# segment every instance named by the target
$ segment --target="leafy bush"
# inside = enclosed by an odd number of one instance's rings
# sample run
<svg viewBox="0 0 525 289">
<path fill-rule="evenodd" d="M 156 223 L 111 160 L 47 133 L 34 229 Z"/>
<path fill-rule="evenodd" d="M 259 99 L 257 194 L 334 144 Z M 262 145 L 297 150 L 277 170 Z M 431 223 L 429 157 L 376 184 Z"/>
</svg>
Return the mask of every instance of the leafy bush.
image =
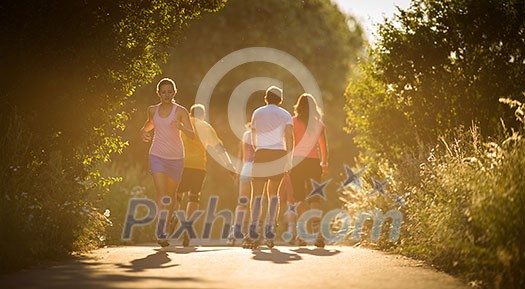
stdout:
<svg viewBox="0 0 525 289">
<path fill-rule="evenodd" d="M 36 151 L 32 145 L 40 142 L 26 126 L 26 120 L 16 113 L 4 115 L 3 120 L 6 129 L 0 138 L 0 145 L 5 155 L 0 165 L 0 176 L 3 181 L 3 192 L 0 198 L 0 222 L 2 230 L 0 261 L 0 271 L 12 271 L 28 265 L 38 263 L 39 260 L 59 257 L 72 251 L 93 248 L 99 245 L 98 241 L 105 227 L 108 223 L 103 214 L 94 207 L 94 201 L 100 192 L 97 188 L 89 190 L 79 177 L 73 177 L 77 172 L 68 166 L 60 151 Z"/>
</svg>

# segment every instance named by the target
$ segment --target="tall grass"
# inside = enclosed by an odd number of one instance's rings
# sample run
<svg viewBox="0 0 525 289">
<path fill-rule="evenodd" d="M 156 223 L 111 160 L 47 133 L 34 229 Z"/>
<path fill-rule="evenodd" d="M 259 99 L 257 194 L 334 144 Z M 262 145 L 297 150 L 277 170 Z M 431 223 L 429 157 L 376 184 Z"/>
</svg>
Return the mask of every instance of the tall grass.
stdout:
<svg viewBox="0 0 525 289">
<path fill-rule="evenodd" d="M 525 147 L 520 137 L 516 135 L 499 142 L 480 142 L 477 130 L 472 128 L 471 135 L 459 135 L 451 141 L 442 138 L 442 144 L 435 148 L 421 170 L 422 181 L 420 186 L 411 197 L 411 204 L 407 209 L 407 217 L 406 236 L 399 250 L 421 257 L 445 269 L 462 273 L 476 284 L 484 284 L 498 288 L 511 288 L 520 284 L 517 288 L 523 288 L 525 254 L 525 225 L 523 218 L 525 211 Z"/>
<path fill-rule="evenodd" d="M 401 209 L 405 217 L 400 240 L 392 243 L 383 237 L 378 244 L 381 248 L 389 248 L 396 252 L 422 259 L 439 268 L 460 275 L 474 287 L 481 288 L 525 288 L 525 143 L 523 139 L 523 129 L 516 131 L 505 131 L 502 136 L 488 140 L 482 138 L 478 128 L 474 125 L 469 130 L 461 129 L 445 137 L 440 138 L 439 143 L 429 152 L 426 161 L 411 164 L 420 168 L 417 174 L 407 175 L 411 170 L 391 170 L 392 165 L 381 164 L 376 172 L 389 171 L 397 182 L 390 182 L 389 193 L 404 195 L 405 203 Z M 348 209 L 377 207 L 385 209 L 385 199 L 360 196 L 355 189 L 345 191 L 342 198 L 346 201 Z M 516 107 L 516 116 L 525 125 L 523 117 L 524 105 L 515 101 L 504 101 Z M 419 181 L 415 185 L 400 180 L 411 178 Z"/>
</svg>

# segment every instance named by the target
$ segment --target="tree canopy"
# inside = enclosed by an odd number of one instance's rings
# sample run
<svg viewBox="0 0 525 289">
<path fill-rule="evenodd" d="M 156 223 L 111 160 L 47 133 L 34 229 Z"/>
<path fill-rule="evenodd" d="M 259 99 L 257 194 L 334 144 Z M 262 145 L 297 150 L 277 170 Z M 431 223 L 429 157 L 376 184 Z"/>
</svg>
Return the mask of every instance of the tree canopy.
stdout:
<svg viewBox="0 0 525 289">
<path fill-rule="evenodd" d="M 405 10 L 401 10 L 392 18 L 379 25 L 377 44 L 370 50 L 369 62 L 363 65 L 362 79 L 351 83 L 347 90 L 348 122 L 350 129 L 355 131 L 362 147 L 393 158 L 399 157 L 403 152 L 416 153 L 417 149 L 434 142 L 440 134 L 459 126 L 470 126 L 472 122 L 478 123 L 484 135 L 494 134 L 498 129 L 501 116 L 508 126 L 515 124 L 513 116 L 506 106 L 497 102 L 500 97 L 520 98 L 525 90 L 525 2 L 521 0 L 488 0 L 484 1 L 468 0 L 416 0 Z"/>
<path fill-rule="evenodd" d="M 15 108 L 22 113 L 33 116 L 38 133 L 54 135 L 60 131 L 63 137 L 82 142 L 92 131 L 92 127 L 102 126 L 132 93 L 136 87 L 150 82 L 153 77 L 160 72 L 159 64 L 166 60 L 169 49 L 189 19 L 197 16 L 204 11 L 214 11 L 221 7 L 225 1 L 216 0 L 180 1 L 165 1 L 159 0 L 139 1 L 4 1 L 0 6 L 1 36 L 5 43 L 2 47 L 2 62 L 0 94 L 4 100 L 2 106 L 11 109 Z"/>
</svg>

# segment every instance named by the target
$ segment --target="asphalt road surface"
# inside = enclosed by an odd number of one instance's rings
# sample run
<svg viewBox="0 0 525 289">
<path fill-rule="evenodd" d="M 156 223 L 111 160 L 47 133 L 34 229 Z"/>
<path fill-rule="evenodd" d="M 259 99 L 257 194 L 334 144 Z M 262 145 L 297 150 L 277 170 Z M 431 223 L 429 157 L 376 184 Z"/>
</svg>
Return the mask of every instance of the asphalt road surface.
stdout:
<svg viewBox="0 0 525 289">
<path fill-rule="evenodd" d="M 265 247 L 253 250 L 238 247 L 216 246 L 183 247 L 173 246 L 161 249 L 154 243 L 140 246 L 116 247 L 96 250 L 88 254 L 52 264 L 42 268 L 35 268 L 0 277 L 0 288 L 77 288 L 82 289 L 139 288 L 321 288 L 345 288 L 360 289 L 397 288 L 410 289 L 414 288 L 437 289 L 468 288 L 465 284 L 451 276 L 428 267 L 417 261 L 397 255 L 392 255 L 374 250 L 344 246 L 328 246 L 322 249 L 311 246 L 303 247 L 277 246 L 270 250 Z"/>
</svg>

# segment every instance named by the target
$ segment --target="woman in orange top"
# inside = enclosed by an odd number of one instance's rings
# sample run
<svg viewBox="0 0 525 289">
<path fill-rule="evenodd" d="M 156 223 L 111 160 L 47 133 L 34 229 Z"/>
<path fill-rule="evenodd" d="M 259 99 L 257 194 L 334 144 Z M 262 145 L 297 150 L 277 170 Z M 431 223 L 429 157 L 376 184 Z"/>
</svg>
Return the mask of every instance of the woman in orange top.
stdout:
<svg viewBox="0 0 525 289">
<path fill-rule="evenodd" d="M 311 178 L 320 184 L 323 173 L 327 173 L 328 157 L 328 151 L 325 126 L 322 120 L 322 114 L 314 98 L 310 94 L 304 93 L 299 98 L 294 108 L 295 114 L 293 118 L 295 145 L 293 156 L 293 162 L 294 166 L 291 172 L 291 179 L 295 197 L 295 201 L 301 202 L 299 209 L 299 214 L 305 210 L 303 204 L 308 201 L 310 209 L 320 209 L 320 196 L 306 197 L 312 190 Z M 320 221 L 317 217 L 312 219 L 312 231 L 318 235 L 315 245 L 319 247 L 324 247 L 324 240 L 320 231 Z M 298 245 L 305 245 L 304 241 L 297 237 Z"/>
</svg>

